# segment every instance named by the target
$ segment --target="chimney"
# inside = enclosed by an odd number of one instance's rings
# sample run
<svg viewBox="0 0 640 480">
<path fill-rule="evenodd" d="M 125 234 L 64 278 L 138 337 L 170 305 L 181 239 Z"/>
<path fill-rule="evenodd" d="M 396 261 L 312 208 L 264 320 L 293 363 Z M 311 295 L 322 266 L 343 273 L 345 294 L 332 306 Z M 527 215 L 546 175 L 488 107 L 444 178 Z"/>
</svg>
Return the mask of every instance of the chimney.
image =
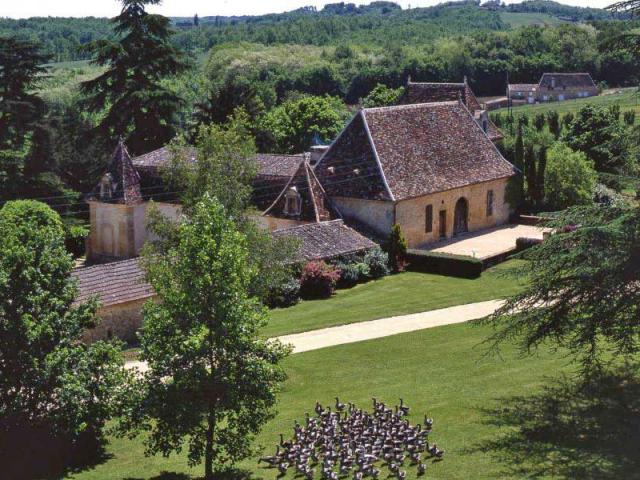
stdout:
<svg viewBox="0 0 640 480">
<path fill-rule="evenodd" d="M 329 146 L 319 145 L 317 146 L 312 146 L 310 149 L 310 159 L 309 157 L 310 164 L 313 168 L 317 164 L 320 159 L 329 148 Z"/>
</svg>

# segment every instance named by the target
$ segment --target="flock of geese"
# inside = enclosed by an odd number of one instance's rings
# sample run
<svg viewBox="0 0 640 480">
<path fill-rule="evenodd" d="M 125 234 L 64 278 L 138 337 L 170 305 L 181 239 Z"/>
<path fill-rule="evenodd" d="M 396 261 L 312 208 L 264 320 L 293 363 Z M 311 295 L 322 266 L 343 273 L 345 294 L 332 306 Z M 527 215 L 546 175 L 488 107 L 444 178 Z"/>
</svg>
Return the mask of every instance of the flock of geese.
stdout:
<svg viewBox="0 0 640 480">
<path fill-rule="evenodd" d="M 351 476 L 352 480 L 362 480 L 367 477 L 378 479 L 382 473 L 375 465 L 388 468 L 390 477 L 405 480 L 407 473 L 404 465 L 415 466 L 418 476 L 424 475 L 427 467 L 426 459 L 441 460 L 445 450 L 440 450 L 436 444 L 429 444 L 428 437 L 432 430 L 433 420 L 426 416 L 421 424 L 411 425 L 406 418 L 410 410 L 400 398 L 400 404 L 391 408 L 373 398 L 373 413 L 366 412 L 351 403 L 345 405 L 336 397 L 335 409 L 325 408 L 317 401 L 315 408 L 316 417 L 311 417 L 307 412 L 304 426 L 295 421 L 293 438 L 285 440 L 282 433 L 274 455 L 261 458 L 258 462 L 279 470 L 280 476 L 285 476 L 290 469 L 295 469 L 296 475 L 309 480 L 313 480 L 318 468 L 322 480 L 336 480 Z"/>
</svg>

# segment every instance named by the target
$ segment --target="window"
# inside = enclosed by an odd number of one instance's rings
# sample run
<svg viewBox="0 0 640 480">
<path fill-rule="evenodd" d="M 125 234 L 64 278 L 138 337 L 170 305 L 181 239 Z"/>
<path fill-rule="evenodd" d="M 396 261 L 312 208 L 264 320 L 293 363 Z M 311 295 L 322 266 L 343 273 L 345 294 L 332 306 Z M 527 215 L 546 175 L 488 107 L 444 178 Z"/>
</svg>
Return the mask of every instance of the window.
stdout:
<svg viewBox="0 0 640 480">
<path fill-rule="evenodd" d="M 285 197 L 284 214 L 288 216 L 299 216 L 301 213 L 301 198 L 298 192 L 296 187 L 292 187 L 286 192 Z"/>
<path fill-rule="evenodd" d="M 102 177 L 100 185 L 100 199 L 103 201 L 107 201 L 111 200 L 113 187 L 112 177 L 109 172 Z"/>
<path fill-rule="evenodd" d="M 487 193 L 487 202 L 486 211 L 487 217 L 489 217 L 493 215 L 494 203 L 494 194 L 493 190 L 489 190 Z"/>
<path fill-rule="evenodd" d="M 431 205 L 427 205 L 425 211 L 425 232 L 430 234 L 433 230 L 433 206 Z"/>
</svg>

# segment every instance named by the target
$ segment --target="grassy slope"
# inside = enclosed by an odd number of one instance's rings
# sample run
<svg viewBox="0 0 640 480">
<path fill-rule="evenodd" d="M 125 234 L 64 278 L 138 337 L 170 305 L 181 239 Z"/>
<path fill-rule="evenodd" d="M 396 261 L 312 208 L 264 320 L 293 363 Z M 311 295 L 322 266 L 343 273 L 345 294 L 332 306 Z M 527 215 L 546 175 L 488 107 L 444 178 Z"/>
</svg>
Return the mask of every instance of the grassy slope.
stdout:
<svg viewBox="0 0 640 480">
<path fill-rule="evenodd" d="M 508 262 L 485 272 L 479 279 L 472 280 L 409 272 L 360 285 L 348 290 L 339 290 L 334 298 L 330 300 L 307 301 L 290 308 L 271 311 L 270 322 L 263 332 L 268 337 L 317 329 L 332 326 L 408 314 L 505 297 L 517 291 L 521 286 L 505 273 L 516 262 Z"/>
<path fill-rule="evenodd" d="M 512 28 L 516 28 L 524 26 L 555 26 L 567 22 L 562 20 L 557 17 L 548 14 L 540 13 L 531 13 L 509 12 L 501 12 L 501 19 L 505 22 L 509 24 Z"/>
<path fill-rule="evenodd" d="M 585 105 L 593 105 L 606 107 L 619 104 L 623 112 L 627 110 L 633 110 L 640 116 L 640 97 L 637 93 L 637 88 L 624 88 L 609 91 L 602 95 L 595 97 L 539 104 L 514 107 L 514 114 L 525 113 L 531 115 L 542 112 L 545 113 L 551 110 L 555 110 L 562 114 L 569 112 L 576 112 Z M 495 110 L 502 113 L 506 112 L 506 109 Z"/>
<path fill-rule="evenodd" d="M 289 434 L 294 419 L 303 420 L 305 412 L 312 411 L 316 398 L 329 405 L 335 395 L 368 408 L 372 395 L 391 403 L 401 395 L 413 409 L 413 420 L 419 421 L 425 412 L 436 419 L 433 439 L 448 452 L 443 462 L 429 466 L 431 479 L 470 479 L 524 478 L 512 471 L 495 456 L 476 450 L 480 443 L 495 439 L 512 429 L 489 424 L 490 419 L 482 410 L 502 405 L 500 398 L 534 394 L 545 382 L 545 378 L 567 370 L 566 361 L 559 354 L 552 355 L 545 351 L 536 357 L 520 358 L 510 346 L 504 350 L 502 358 L 483 356 L 484 348 L 480 344 L 490 332 L 485 328 L 462 324 L 443 327 L 295 355 L 284 363 L 289 377 L 280 399 L 278 416 L 268 424 L 257 440 L 270 453 L 280 431 Z M 70 477 L 79 480 L 93 480 L 131 478 L 140 479 L 163 478 L 175 480 L 182 477 L 172 476 L 156 477 L 163 472 L 189 472 L 183 455 L 164 459 L 160 457 L 145 458 L 140 441 L 113 440 L 109 448 L 110 460 L 94 469 Z M 257 469 L 253 460 L 245 462 L 243 466 L 254 471 L 254 478 L 275 479 L 273 470 Z M 200 477 L 203 471 L 199 468 L 190 472 Z M 415 471 L 409 468 L 410 480 L 415 479 Z"/>
</svg>

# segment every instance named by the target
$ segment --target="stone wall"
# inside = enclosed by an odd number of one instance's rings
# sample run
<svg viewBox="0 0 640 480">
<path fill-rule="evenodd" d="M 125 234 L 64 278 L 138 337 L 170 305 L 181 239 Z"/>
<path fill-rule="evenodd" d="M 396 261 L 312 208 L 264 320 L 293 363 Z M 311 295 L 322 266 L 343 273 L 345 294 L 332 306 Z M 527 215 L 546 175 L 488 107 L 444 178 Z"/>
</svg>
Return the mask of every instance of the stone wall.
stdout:
<svg viewBox="0 0 640 480">
<path fill-rule="evenodd" d="M 446 238 L 453 237 L 455 205 L 460 198 L 465 198 L 468 203 L 468 228 L 471 232 L 507 223 L 510 215 L 510 209 L 505 199 L 505 194 L 507 178 L 483 183 L 398 202 L 396 208 L 396 222 L 399 223 L 410 248 L 420 248 L 440 239 L 439 219 L 441 210 L 446 212 Z M 426 205 L 433 205 L 433 217 L 431 233 L 426 231 Z M 490 189 L 494 191 L 493 215 L 487 217 L 487 195 Z"/>
<path fill-rule="evenodd" d="M 366 225 L 379 234 L 384 236 L 388 235 L 394 222 L 394 203 L 389 201 L 381 201 L 342 197 L 332 197 L 331 201 L 344 218 L 349 219 L 353 219 Z"/>
<path fill-rule="evenodd" d="M 126 303 L 99 308 L 98 317 L 102 320 L 96 328 L 85 331 L 82 339 L 87 342 L 117 338 L 129 343 L 133 342 L 137 339 L 136 333 L 142 325 L 142 308 L 144 304 L 149 299 L 142 299 Z"/>
</svg>

